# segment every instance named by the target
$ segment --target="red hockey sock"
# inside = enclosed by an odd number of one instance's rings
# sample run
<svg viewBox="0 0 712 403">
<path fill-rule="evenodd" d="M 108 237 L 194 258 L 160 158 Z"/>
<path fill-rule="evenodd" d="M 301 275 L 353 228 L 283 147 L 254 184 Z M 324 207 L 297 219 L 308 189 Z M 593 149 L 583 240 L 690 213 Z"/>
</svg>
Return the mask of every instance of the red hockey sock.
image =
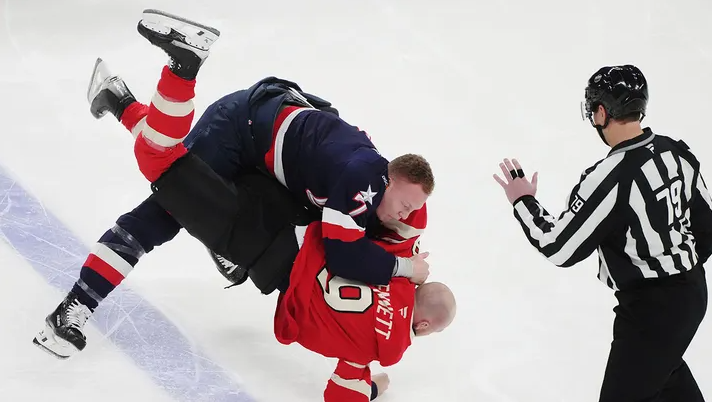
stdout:
<svg viewBox="0 0 712 403">
<path fill-rule="evenodd" d="M 146 122 L 136 140 L 134 151 L 140 170 L 149 181 L 154 182 L 176 160 L 188 152 L 182 142 L 189 132 L 194 114 L 194 108 L 193 103 L 195 80 L 185 80 L 172 73 L 166 65 L 163 70 L 155 93 L 147 112 Z"/>
<path fill-rule="evenodd" d="M 136 139 L 134 150 L 136 158 L 138 162 L 139 168 L 143 175 L 151 182 L 156 181 L 176 160 L 185 155 L 188 151 L 182 143 L 170 148 L 157 148 L 156 145 L 151 143 L 141 134 Z"/>
<path fill-rule="evenodd" d="M 130 104 L 124 111 L 121 117 L 121 122 L 127 130 L 131 131 L 135 138 L 143 127 L 138 127 L 139 131 L 133 132 L 139 122 L 147 116 L 149 108 L 148 106 L 136 101 Z"/>
</svg>

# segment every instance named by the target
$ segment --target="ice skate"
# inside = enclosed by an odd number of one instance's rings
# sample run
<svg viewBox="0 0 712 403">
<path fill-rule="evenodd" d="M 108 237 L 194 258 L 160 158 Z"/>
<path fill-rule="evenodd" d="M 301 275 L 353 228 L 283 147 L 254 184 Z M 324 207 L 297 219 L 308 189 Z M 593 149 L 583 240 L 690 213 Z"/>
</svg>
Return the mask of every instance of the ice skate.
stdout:
<svg viewBox="0 0 712 403">
<path fill-rule="evenodd" d="M 86 338 L 83 332 L 83 328 L 87 320 L 92 315 L 93 311 L 79 302 L 75 294 L 70 292 L 54 311 L 46 317 L 46 327 L 34 338 L 33 343 L 42 349 L 58 358 L 63 359 L 69 358 L 71 355 L 84 349 L 86 345 Z"/>
<path fill-rule="evenodd" d="M 139 22 L 137 28 L 138 32 L 156 46 L 164 50 L 168 55 L 170 59 L 168 64 L 172 72 L 178 76 L 187 80 L 194 80 L 200 67 L 209 55 L 209 49 L 219 37 L 220 33 L 217 29 L 174 15 L 158 10 L 148 9 L 143 12 L 142 18 Z"/>
<path fill-rule="evenodd" d="M 106 63 L 101 58 L 97 58 L 87 92 L 87 99 L 90 105 L 90 111 L 95 118 L 99 119 L 107 113 L 112 113 L 120 122 L 124 109 L 136 100 L 125 83 L 119 76 L 111 74 Z"/>
<path fill-rule="evenodd" d="M 243 267 L 238 265 L 219 255 L 211 250 L 208 250 L 213 261 L 221 275 L 231 283 L 230 287 L 244 283 L 248 277 L 248 272 Z"/>
</svg>

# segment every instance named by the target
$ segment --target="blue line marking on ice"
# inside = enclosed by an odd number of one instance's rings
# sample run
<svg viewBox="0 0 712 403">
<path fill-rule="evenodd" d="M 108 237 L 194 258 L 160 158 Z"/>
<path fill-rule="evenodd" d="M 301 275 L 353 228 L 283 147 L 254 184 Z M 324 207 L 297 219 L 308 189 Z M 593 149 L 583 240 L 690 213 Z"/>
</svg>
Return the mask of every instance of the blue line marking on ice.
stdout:
<svg viewBox="0 0 712 403">
<path fill-rule="evenodd" d="M 152 306 L 136 292 L 122 284 L 102 302 L 89 323 L 93 325 L 118 348 L 133 360 L 138 367 L 150 375 L 154 382 L 165 390 L 178 401 L 254 401 L 233 378 L 229 372 L 207 358 L 156 308 Z M 45 208 L 42 203 L 27 192 L 0 167 L 0 237 L 19 253 L 49 284 L 63 291 L 69 291 L 78 277 L 80 269 L 89 251 L 78 238 Z M 37 317 L 38 332 L 44 324 L 44 317 Z M 47 307 L 48 314 L 55 306 Z M 91 348 L 91 339 L 87 348 Z"/>
</svg>

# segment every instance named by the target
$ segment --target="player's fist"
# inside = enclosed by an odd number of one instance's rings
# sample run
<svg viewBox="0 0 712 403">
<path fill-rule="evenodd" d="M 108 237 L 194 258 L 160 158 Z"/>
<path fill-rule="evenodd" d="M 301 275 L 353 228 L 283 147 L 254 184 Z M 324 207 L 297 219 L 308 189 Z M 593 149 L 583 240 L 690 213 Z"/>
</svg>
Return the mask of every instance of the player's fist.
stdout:
<svg viewBox="0 0 712 403">
<path fill-rule="evenodd" d="M 411 281 L 416 284 L 423 284 L 427 279 L 429 275 L 429 264 L 424 260 L 428 257 L 429 253 L 425 252 L 416 255 L 410 258 L 413 268 L 413 273 L 411 277 Z"/>
<path fill-rule="evenodd" d="M 380 396 L 388 389 L 390 382 L 388 375 L 385 373 L 380 373 L 371 376 L 372 383 L 376 384 L 378 392 L 378 396 Z"/>
</svg>

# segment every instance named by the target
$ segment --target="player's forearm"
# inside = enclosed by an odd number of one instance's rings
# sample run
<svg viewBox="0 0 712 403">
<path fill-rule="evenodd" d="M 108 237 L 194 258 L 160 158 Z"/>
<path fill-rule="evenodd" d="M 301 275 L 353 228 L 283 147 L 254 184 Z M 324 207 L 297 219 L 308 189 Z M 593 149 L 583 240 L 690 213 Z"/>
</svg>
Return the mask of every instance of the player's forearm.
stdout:
<svg viewBox="0 0 712 403">
<path fill-rule="evenodd" d="M 397 271 L 408 274 L 412 274 L 412 266 L 408 267 L 408 263 L 402 264 L 402 260 L 387 252 L 365 237 L 351 242 L 346 242 L 328 238 L 324 238 L 324 244 L 327 268 L 335 275 L 344 278 L 362 282 L 373 285 L 386 285 Z"/>
<path fill-rule="evenodd" d="M 556 243 L 562 241 L 557 238 L 558 231 L 554 231 L 558 221 L 538 202 L 534 196 L 528 195 L 520 198 L 513 203 L 515 218 L 519 221 L 526 236 L 530 243 L 540 252 L 546 257 L 549 258 L 556 247 Z"/>
<path fill-rule="evenodd" d="M 569 267 L 589 256 L 607 233 L 610 225 L 614 221 L 613 212 L 617 198 L 617 185 L 601 193 L 600 197 L 579 203 L 575 199 L 571 201 L 571 206 L 557 219 L 550 215 L 533 196 L 525 196 L 514 202 L 514 215 L 521 225 L 528 239 L 533 246 L 550 261 L 560 267 Z"/>
<path fill-rule="evenodd" d="M 383 374 L 376 375 L 371 378 L 369 366 L 344 360 L 339 360 L 337 367 L 331 377 L 324 392 L 324 400 L 328 402 L 333 401 L 360 401 L 367 402 L 375 399 L 379 394 L 384 392 L 388 387 L 388 378 Z"/>
</svg>

